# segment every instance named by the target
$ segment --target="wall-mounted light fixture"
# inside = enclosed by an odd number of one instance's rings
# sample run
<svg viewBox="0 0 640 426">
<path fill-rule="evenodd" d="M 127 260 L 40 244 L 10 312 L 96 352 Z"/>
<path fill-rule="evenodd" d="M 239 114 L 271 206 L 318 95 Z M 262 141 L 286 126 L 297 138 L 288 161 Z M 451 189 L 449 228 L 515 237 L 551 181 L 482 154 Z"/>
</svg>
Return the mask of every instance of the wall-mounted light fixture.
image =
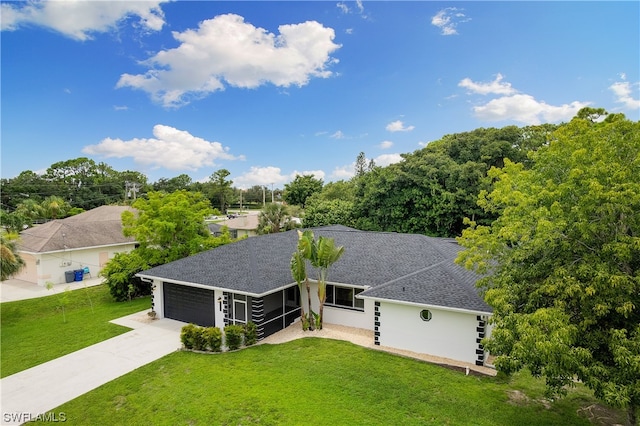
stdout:
<svg viewBox="0 0 640 426">
<path fill-rule="evenodd" d="M 217 302 L 218 300 L 219 306 L 219 310 L 222 311 L 222 297 L 218 297 Z"/>
</svg>

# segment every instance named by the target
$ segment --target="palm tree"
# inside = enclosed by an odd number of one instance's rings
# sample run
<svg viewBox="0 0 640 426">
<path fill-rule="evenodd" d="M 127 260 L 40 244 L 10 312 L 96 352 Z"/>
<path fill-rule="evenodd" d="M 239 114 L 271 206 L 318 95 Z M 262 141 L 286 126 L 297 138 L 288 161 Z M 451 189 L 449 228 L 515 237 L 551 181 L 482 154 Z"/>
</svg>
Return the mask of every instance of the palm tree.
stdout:
<svg viewBox="0 0 640 426">
<path fill-rule="evenodd" d="M 309 260 L 312 266 L 318 269 L 318 282 L 319 318 L 317 325 L 317 329 L 322 329 L 323 319 L 323 310 L 326 299 L 326 285 L 329 267 L 333 264 L 344 254 L 344 246 L 335 247 L 334 238 L 328 238 L 321 236 L 316 241 L 312 231 L 299 232 L 298 252 L 305 258 Z M 309 283 L 307 278 L 307 291 L 310 295 Z M 309 310 L 311 303 L 309 294 Z"/>
<path fill-rule="evenodd" d="M 336 247 L 333 238 L 325 238 L 320 236 L 317 242 L 317 253 L 315 265 L 312 263 L 313 266 L 319 269 L 318 291 L 319 305 L 319 328 L 322 329 L 324 304 L 326 300 L 326 283 L 329 267 L 338 260 L 344 254 L 344 247 L 342 246 Z"/>
<path fill-rule="evenodd" d="M 266 205 L 260 214 L 258 220 L 258 225 L 257 232 L 260 234 L 277 233 L 282 231 L 280 230 L 289 230 L 295 228 L 295 223 L 293 222 L 287 206 L 276 203 L 271 203 Z"/>
<path fill-rule="evenodd" d="M 57 219 L 63 217 L 65 217 L 71 206 L 62 198 L 58 196 L 53 195 L 48 197 L 41 203 L 43 212 L 47 218 L 52 219 Z"/>
<path fill-rule="evenodd" d="M 1 234 L 0 237 L 0 280 L 3 281 L 14 275 L 22 269 L 25 264 L 23 260 L 17 252 L 15 241 L 16 236 L 12 236 Z"/>
<path fill-rule="evenodd" d="M 304 281 L 307 285 L 308 289 L 308 279 L 306 271 L 306 261 L 304 257 L 300 251 L 296 250 L 293 255 L 291 259 L 290 266 L 292 276 L 298 285 L 299 290 L 302 295 L 302 287 Z M 302 328 L 306 331 L 309 327 L 303 304 L 301 302 L 301 320 Z M 309 304 L 310 302 L 310 295 L 309 297 Z M 310 303 L 309 306 L 310 309 Z"/>
<path fill-rule="evenodd" d="M 44 217 L 44 213 L 41 204 L 37 201 L 33 199 L 26 199 L 17 205 L 16 209 L 14 213 L 20 214 L 29 220 L 30 225 L 35 221 Z"/>
</svg>

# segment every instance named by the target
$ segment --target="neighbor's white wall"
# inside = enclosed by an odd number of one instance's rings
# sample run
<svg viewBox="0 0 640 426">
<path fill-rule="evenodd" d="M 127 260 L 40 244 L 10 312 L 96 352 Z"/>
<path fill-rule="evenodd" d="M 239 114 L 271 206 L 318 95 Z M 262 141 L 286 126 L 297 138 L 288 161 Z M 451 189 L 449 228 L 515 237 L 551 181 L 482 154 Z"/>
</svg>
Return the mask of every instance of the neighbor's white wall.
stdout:
<svg viewBox="0 0 640 426">
<path fill-rule="evenodd" d="M 36 283 L 38 275 L 38 268 L 37 261 L 38 257 L 32 254 L 26 253 L 20 253 L 20 257 L 22 258 L 26 265 L 16 274 L 12 278 L 23 280 L 29 282 Z"/>
<path fill-rule="evenodd" d="M 474 364 L 478 356 L 475 352 L 477 348 L 477 323 L 476 314 L 455 312 L 429 308 L 433 318 L 429 321 L 423 321 L 420 316 L 421 307 L 385 302 L 380 302 L 380 335 L 379 339 L 380 345 L 443 357 Z"/>
<path fill-rule="evenodd" d="M 23 276 L 16 276 L 16 278 L 23 279 L 30 282 L 34 282 L 41 286 L 46 286 L 47 282 L 55 284 L 61 284 L 65 283 L 65 271 L 81 269 L 86 266 L 90 268 L 92 278 L 98 277 L 99 273 L 105 265 L 104 258 L 112 259 L 117 252 L 129 252 L 134 249 L 135 243 L 117 246 L 103 247 L 99 247 L 50 253 L 43 253 L 35 255 L 35 258 L 40 260 L 40 264 L 36 266 L 37 274 L 34 279 L 33 275 Z"/>
</svg>

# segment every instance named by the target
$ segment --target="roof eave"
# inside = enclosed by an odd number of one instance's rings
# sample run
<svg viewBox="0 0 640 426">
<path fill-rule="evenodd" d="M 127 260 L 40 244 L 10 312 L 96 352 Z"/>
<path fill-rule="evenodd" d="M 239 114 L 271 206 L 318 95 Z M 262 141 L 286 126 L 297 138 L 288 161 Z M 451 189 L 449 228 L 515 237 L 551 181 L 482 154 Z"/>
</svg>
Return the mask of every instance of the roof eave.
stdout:
<svg viewBox="0 0 640 426">
<path fill-rule="evenodd" d="M 355 296 L 357 298 L 364 299 L 368 299 L 376 301 L 383 301 L 398 304 L 406 305 L 410 306 L 430 308 L 454 312 L 470 314 L 479 315 L 492 315 L 492 312 L 488 311 L 483 311 L 470 309 L 458 308 L 446 306 L 404 301 L 379 297 L 365 296 L 360 294 Z"/>
</svg>

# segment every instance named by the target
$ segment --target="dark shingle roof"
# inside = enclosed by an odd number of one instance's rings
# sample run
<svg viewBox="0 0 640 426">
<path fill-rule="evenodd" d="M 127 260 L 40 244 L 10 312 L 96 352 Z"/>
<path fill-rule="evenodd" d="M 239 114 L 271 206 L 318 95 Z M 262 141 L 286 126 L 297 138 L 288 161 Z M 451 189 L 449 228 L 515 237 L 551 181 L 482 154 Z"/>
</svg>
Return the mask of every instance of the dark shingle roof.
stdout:
<svg viewBox="0 0 640 426">
<path fill-rule="evenodd" d="M 345 246 L 344 256 L 329 269 L 328 282 L 372 287 L 361 294 L 374 298 L 386 299 L 486 312 L 492 311 L 480 298 L 474 284 L 479 277 L 455 264 L 454 260 L 460 248 L 454 240 L 429 237 L 422 235 L 361 231 L 337 225 L 312 229 L 316 235 L 334 238 L 336 245 Z M 141 276 L 165 280 L 192 283 L 260 295 L 291 284 L 293 280 L 289 268 L 290 259 L 296 248 L 298 236 L 295 231 L 252 237 L 142 272 Z M 315 271 L 309 270 L 310 278 L 316 278 Z"/>
</svg>

